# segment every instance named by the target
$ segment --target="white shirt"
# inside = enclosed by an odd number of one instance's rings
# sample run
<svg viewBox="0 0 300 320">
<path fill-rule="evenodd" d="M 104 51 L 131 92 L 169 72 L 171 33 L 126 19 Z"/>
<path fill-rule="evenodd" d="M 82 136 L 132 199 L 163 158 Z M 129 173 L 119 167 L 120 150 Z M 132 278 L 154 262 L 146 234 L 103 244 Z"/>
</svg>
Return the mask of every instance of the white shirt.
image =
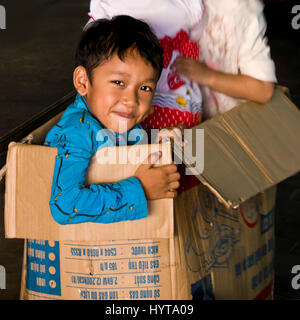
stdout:
<svg viewBox="0 0 300 320">
<path fill-rule="evenodd" d="M 144 21 L 149 24 L 158 38 L 160 39 L 167 35 L 172 37 L 175 36 L 179 29 L 183 29 L 190 32 L 190 35 L 194 41 L 200 38 L 200 32 L 198 32 L 199 24 L 202 18 L 203 12 L 203 5 L 202 0 L 91 0 L 90 5 L 90 11 L 89 16 L 93 19 L 106 18 L 110 19 L 114 16 L 122 14 L 125 15 L 129 15 Z"/>
<path fill-rule="evenodd" d="M 209 66 L 213 68 L 226 73 L 237 74 L 241 73 L 265 81 L 276 82 L 275 66 L 270 56 L 270 49 L 265 38 L 266 24 L 263 13 L 263 6 L 260 0 L 204 0 L 206 11 L 206 24 L 199 42 L 199 59 L 204 62 Z M 244 101 L 238 99 L 232 98 L 220 93 L 214 92 L 203 86 L 202 91 L 204 102 L 204 112 L 206 117 L 211 117 L 216 114 L 225 112 Z"/>
</svg>

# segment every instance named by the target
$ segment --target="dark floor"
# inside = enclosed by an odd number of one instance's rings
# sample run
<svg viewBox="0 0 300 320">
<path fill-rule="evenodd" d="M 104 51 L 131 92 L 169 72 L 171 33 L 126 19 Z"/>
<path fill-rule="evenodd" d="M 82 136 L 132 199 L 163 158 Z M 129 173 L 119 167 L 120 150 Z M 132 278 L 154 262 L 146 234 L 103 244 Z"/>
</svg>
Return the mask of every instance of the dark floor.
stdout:
<svg viewBox="0 0 300 320">
<path fill-rule="evenodd" d="M 0 30 L 0 104 L 1 108 L 0 127 L 0 138 L 31 117 L 73 90 L 72 84 L 73 54 L 80 32 L 87 19 L 89 0 L 32 0 L 24 1 L 11 0 L 0 2 L 6 8 L 7 20 L 7 30 Z M 286 180 L 278 185 L 278 190 L 275 220 L 276 245 L 275 250 L 275 299 L 285 300 L 294 299 L 300 299 L 300 290 L 294 290 L 291 285 L 292 275 L 291 270 L 294 265 L 300 265 L 300 173 Z M 286 3 L 267 4 L 265 11 L 268 24 L 268 36 L 273 58 L 276 64 L 279 84 L 290 88 L 292 100 L 300 107 L 300 28 L 297 32 L 291 28 L 291 1 Z M 10 261 L 6 268 L 7 276 L 7 290 L 0 290 L 0 299 L 18 299 L 19 294 L 20 276 L 19 271 L 22 260 L 23 246 L 23 240 L 5 240 L 3 228 L 3 196 L 0 200 L 0 265 L 7 265 L 2 261 Z M 4 184 L 0 184 L 0 194 L 3 193 Z M 0 164 L 6 162 L 3 155 Z M 300 133 L 294 132 L 300 137 Z"/>
</svg>

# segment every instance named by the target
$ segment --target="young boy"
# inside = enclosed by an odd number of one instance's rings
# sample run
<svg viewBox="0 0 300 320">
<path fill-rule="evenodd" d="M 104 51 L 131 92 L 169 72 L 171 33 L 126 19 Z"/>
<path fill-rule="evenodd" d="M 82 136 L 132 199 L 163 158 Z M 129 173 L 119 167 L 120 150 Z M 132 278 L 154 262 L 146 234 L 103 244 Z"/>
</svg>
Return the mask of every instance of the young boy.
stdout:
<svg viewBox="0 0 300 320">
<path fill-rule="evenodd" d="M 106 223 L 143 218 L 147 216 L 147 199 L 173 198 L 177 194 L 175 190 L 179 187 L 179 180 L 180 176 L 174 164 L 153 168 L 151 163 L 140 165 L 133 177 L 113 183 L 85 185 L 85 176 L 91 159 L 98 149 L 105 146 L 123 145 L 128 141 L 127 137 L 132 129 L 141 129 L 140 123 L 147 115 L 150 109 L 152 100 L 163 65 L 162 50 L 156 37 L 145 23 L 128 16 L 118 16 L 110 20 L 104 19 L 95 21 L 84 33 L 77 49 L 76 56 L 76 68 L 73 74 L 73 82 L 78 93 L 74 103 L 68 107 L 58 124 L 48 134 L 44 144 L 58 149 L 56 160 L 50 203 L 51 212 L 55 220 L 61 224 L 66 224 L 86 222 L 95 222 Z M 143 140 L 142 129 L 140 135 L 135 143 Z"/>
</svg>

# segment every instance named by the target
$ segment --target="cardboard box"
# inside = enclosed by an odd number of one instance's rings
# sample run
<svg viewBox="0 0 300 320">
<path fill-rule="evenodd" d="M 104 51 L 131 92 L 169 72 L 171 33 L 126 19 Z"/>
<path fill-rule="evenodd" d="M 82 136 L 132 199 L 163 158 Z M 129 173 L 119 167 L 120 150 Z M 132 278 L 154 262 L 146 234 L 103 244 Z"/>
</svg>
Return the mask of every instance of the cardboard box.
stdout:
<svg viewBox="0 0 300 320">
<path fill-rule="evenodd" d="M 92 241 L 87 242 L 77 241 L 57 241 L 27 240 L 24 261 L 22 292 L 21 299 L 192 299 L 191 288 L 196 296 L 201 297 L 204 295 L 218 299 L 250 299 L 258 297 L 261 292 L 261 298 L 271 298 L 274 274 L 273 267 L 274 243 L 273 224 L 275 189 L 271 188 L 268 192 L 245 202 L 240 209 L 228 211 L 206 188 L 197 187 L 181 194 L 175 202 L 175 219 L 177 227 L 173 238 L 160 238 L 136 240 Z M 248 220 L 253 222 L 250 228 L 242 219 L 240 215 L 241 209 Z M 183 208 L 190 203 L 189 208 Z M 267 218 L 268 224 L 263 221 Z"/>
<path fill-rule="evenodd" d="M 202 183 L 197 185 L 191 176 L 184 185 L 183 191 L 173 203 L 168 200 L 158 200 L 156 209 L 151 203 L 149 217 L 140 221 L 130 221 L 108 225 L 85 223 L 79 227 L 54 225 L 47 207 L 55 152 L 52 148 L 11 144 L 8 152 L 5 203 L 5 225 L 7 237 L 29 238 L 38 240 L 27 240 L 25 248 L 21 299 L 189 299 L 193 297 L 224 299 L 263 299 L 272 297 L 274 272 L 273 268 L 274 248 L 274 208 L 277 183 L 294 174 L 300 169 L 300 145 L 295 134 L 300 128 L 300 112 L 278 88 L 271 102 L 264 105 L 246 103 L 199 125 L 195 129 L 204 129 L 205 135 L 204 155 L 205 163 L 204 171 L 200 173 L 193 167 L 189 168 Z M 110 181 L 130 175 L 135 168 L 113 166 L 114 177 L 107 177 Z M 97 182 L 103 182 L 101 172 L 97 178 L 94 172 L 109 168 L 89 167 L 90 177 L 95 177 Z M 36 141 L 50 129 L 46 123 L 38 132 L 38 137 L 33 137 L 32 141 Z M 36 187 L 37 192 L 30 196 L 30 190 Z M 187 143 L 196 147 L 192 137 Z M 181 149 L 175 146 L 174 151 L 178 155 Z M 192 151 L 185 159 L 193 157 Z M 164 161 L 170 161 L 169 155 Z M 163 153 L 170 155 L 170 150 Z"/>
</svg>

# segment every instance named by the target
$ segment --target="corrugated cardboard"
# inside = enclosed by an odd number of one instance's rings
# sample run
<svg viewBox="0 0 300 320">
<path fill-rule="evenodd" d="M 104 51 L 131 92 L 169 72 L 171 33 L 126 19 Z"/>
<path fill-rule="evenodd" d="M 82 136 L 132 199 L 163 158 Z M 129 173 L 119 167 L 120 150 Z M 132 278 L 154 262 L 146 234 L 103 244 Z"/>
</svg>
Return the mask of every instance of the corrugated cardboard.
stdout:
<svg viewBox="0 0 300 320">
<path fill-rule="evenodd" d="M 204 171 L 201 175 L 193 172 L 200 180 L 205 185 L 228 207 L 234 207 L 257 194 L 280 182 L 299 171 L 300 161 L 300 146 L 298 133 L 300 128 L 300 111 L 287 97 L 281 89 L 277 88 L 271 101 L 263 105 L 248 102 L 236 107 L 229 111 L 210 120 L 204 122 L 197 127 L 205 130 L 204 160 Z M 195 140 L 188 143 L 196 143 Z"/>
<path fill-rule="evenodd" d="M 169 238 L 173 236 L 173 199 L 164 199 L 147 202 L 149 214 L 147 219 L 121 222 L 112 224 L 86 223 L 67 225 L 60 225 L 53 220 L 49 206 L 56 153 L 56 148 L 33 145 L 26 145 L 18 143 L 11 143 L 8 152 L 5 200 L 5 230 L 7 238 L 30 238 L 42 240 L 79 240 L 83 241 L 110 240 L 113 234 L 115 239 L 121 240 L 128 239 L 159 238 Z M 133 176 L 138 166 L 128 161 L 128 164 L 121 164 L 99 165 L 96 158 L 104 156 L 112 150 L 110 147 L 100 149 L 91 160 L 86 180 L 86 184 L 113 182 Z M 162 152 L 161 164 L 166 164 L 172 162 L 170 145 L 155 144 L 157 145 L 147 145 L 113 148 L 116 153 L 116 160 L 129 153 L 137 155 L 137 160 L 141 159 L 139 163 L 146 159 L 149 154 L 161 150 Z"/>
<path fill-rule="evenodd" d="M 212 296 L 216 299 L 240 299 L 271 298 L 272 294 L 274 273 L 273 267 L 274 251 L 274 209 L 276 193 L 276 188 L 272 187 L 265 192 L 259 194 L 245 202 L 236 209 L 228 209 L 205 187 L 200 185 L 181 194 L 175 201 L 175 237 L 176 287 L 180 292 L 177 298 L 183 296 L 191 298 L 191 290 L 195 290 L 196 298 L 204 288 L 207 294 Z"/>
<path fill-rule="evenodd" d="M 276 188 L 272 188 L 248 200 L 238 209 L 227 210 L 206 187 L 198 186 L 180 194 L 175 201 L 175 232 L 173 238 L 165 239 L 120 240 L 108 241 L 49 241 L 27 240 L 24 252 L 24 260 L 21 299 L 81 299 L 86 300 L 133 299 L 192 299 L 192 294 L 198 298 L 235 299 L 261 299 L 272 298 L 274 273 L 273 267 L 274 251 L 274 230 L 273 226 L 275 195 Z"/>
<path fill-rule="evenodd" d="M 99 238 L 95 231 L 98 226 L 87 225 L 88 238 L 72 238 L 63 230 L 64 226 L 57 226 L 41 223 L 41 214 L 50 217 L 46 209 L 40 210 L 32 204 L 29 210 L 24 210 L 27 200 L 17 191 L 42 185 L 41 181 L 50 181 L 52 170 L 47 173 L 37 168 L 42 166 L 40 157 L 30 168 L 28 161 L 33 153 L 42 154 L 53 151 L 41 146 L 25 147 L 18 144 L 11 145 L 7 160 L 6 221 L 7 236 L 39 239 L 43 241 L 28 240 L 24 257 L 21 299 L 191 299 L 191 297 L 225 299 L 261 299 L 272 298 L 274 273 L 273 266 L 274 244 L 274 208 L 276 191 L 275 184 L 300 170 L 299 145 L 294 138 L 294 132 L 300 132 L 300 111 L 277 89 L 273 100 L 265 106 L 247 103 L 202 124 L 196 128 L 205 128 L 205 165 L 203 174 L 195 173 L 203 184 L 187 189 L 174 200 L 174 217 L 169 228 L 161 228 L 159 232 L 147 223 L 147 218 L 140 221 L 147 225 L 137 238 L 132 237 L 140 231 L 130 227 L 133 221 L 126 222 L 126 230 L 120 230 L 117 223 L 110 228 L 110 238 Z M 31 173 L 28 177 L 35 180 L 20 189 L 24 179 L 17 182 L 19 173 L 26 175 L 26 170 Z M 48 162 L 48 169 L 54 161 L 47 156 L 42 160 Z M 179 153 L 180 149 L 175 147 L 175 153 Z M 156 209 L 150 215 L 157 215 Z M 41 232 L 37 229 L 50 229 Z M 36 203 L 42 198 L 36 197 Z M 158 214 L 162 221 L 166 220 Z M 17 223 L 22 218 L 22 224 Z M 39 170 L 37 175 L 34 170 Z"/>
<path fill-rule="evenodd" d="M 175 288 L 172 288 L 174 269 L 174 264 L 170 260 L 170 239 L 144 239 L 142 240 L 123 240 L 90 242 L 58 241 L 47 241 L 27 240 L 26 247 L 24 260 L 23 277 L 21 299 L 81 299 L 86 300 L 135 299 L 174 299 Z"/>
</svg>

